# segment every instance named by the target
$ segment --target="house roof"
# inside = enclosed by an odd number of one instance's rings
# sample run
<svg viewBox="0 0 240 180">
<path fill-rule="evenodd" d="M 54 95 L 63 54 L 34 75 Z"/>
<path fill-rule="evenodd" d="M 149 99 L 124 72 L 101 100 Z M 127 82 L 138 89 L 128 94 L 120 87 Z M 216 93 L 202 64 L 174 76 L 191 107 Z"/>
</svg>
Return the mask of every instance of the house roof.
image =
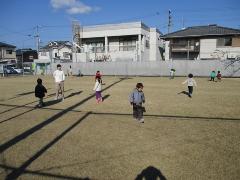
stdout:
<svg viewBox="0 0 240 180">
<path fill-rule="evenodd" d="M 16 48 L 16 46 L 8 44 L 1 42 L 0 43 L 0 47 L 5 47 Z"/>
<path fill-rule="evenodd" d="M 72 46 L 71 42 L 67 41 L 52 41 L 50 42 L 45 46 L 40 49 L 42 50 L 46 50 L 50 49 L 55 48 L 61 49 L 63 47 L 67 47 L 71 48 Z"/>
<path fill-rule="evenodd" d="M 38 52 L 36 50 L 32 50 L 31 48 L 27 49 L 18 49 L 16 50 L 16 54 L 17 56 L 20 55 L 27 53 L 28 54 L 33 54 Z"/>
<path fill-rule="evenodd" d="M 189 27 L 185 29 L 181 30 L 171 33 L 167 34 L 161 37 L 164 39 L 168 39 L 184 37 L 197 37 L 210 36 L 214 36 L 231 35 L 240 35 L 240 29 L 236 29 L 225 27 L 220 26 L 216 25 L 209 25 L 205 26 L 197 26 Z"/>
</svg>

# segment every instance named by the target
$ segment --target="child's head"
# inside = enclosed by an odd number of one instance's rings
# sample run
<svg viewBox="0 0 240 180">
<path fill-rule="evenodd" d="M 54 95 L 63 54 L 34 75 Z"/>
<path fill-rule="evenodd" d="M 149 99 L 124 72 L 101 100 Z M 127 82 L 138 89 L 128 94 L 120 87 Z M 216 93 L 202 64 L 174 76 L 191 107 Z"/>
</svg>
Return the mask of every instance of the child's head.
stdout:
<svg viewBox="0 0 240 180">
<path fill-rule="evenodd" d="M 57 64 L 57 69 L 60 70 L 61 70 L 61 65 L 59 64 Z"/>
<path fill-rule="evenodd" d="M 193 74 L 190 73 L 188 76 L 189 78 L 193 78 Z"/>
<path fill-rule="evenodd" d="M 42 79 L 38 78 L 37 80 L 37 84 L 42 84 Z"/>
<path fill-rule="evenodd" d="M 96 78 L 101 78 L 101 76 L 100 71 L 97 71 L 96 74 L 95 78 L 98 79 Z"/>
<path fill-rule="evenodd" d="M 144 86 L 143 85 L 142 83 L 138 83 L 137 82 L 136 87 L 138 90 L 142 90 Z"/>
</svg>

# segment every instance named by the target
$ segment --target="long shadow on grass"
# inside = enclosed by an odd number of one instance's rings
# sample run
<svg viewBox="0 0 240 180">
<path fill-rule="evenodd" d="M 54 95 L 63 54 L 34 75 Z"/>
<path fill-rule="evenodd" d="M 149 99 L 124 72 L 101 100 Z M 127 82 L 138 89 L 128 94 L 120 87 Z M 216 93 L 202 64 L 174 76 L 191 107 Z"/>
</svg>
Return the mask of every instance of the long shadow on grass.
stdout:
<svg viewBox="0 0 240 180">
<path fill-rule="evenodd" d="M 163 118 L 161 117 L 169 118 L 174 120 L 179 119 L 183 119 L 190 120 L 197 119 L 209 121 L 210 120 L 226 120 L 239 121 L 240 123 L 240 118 L 229 118 L 215 117 L 211 117 L 195 116 L 187 116 L 173 115 L 169 115 L 153 114 L 145 114 L 144 117 L 158 117 Z M 128 113 L 112 113 L 92 112 L 92 114 L 101 115 L 109 115 L 113 116 L 111 115 L 127 116 L 132 116 L 132 114 Z"/>
<path fill-rule="evenodd" d="M 27 167 L 34 161 L 38 158 L 46 151 L 52 146 L 56 143 L 62 138 L 70 131 L 74 128 L 92 113 L 90 112 L 88 112 L 76 122 L 70 126 L 59 135 L 56 137 L 42 148 L 36 153 L 26 161 L 18 168 L 14 169 L 11 173 L 9 173 L 5 179 L 8 180 L 17 179 L 20 175 L 24 173 Z"/>
<path fill-rule="evenodd" d="M 207 121 L 212 120 L 217 120 L 228 121 L 228 120 L 237 122 L 239 121 L 240 123 L 240 118 L 234 118 L 224 117 L 226 118 L 220 117 L 213 117 L 195 116 L 187 116 L 173 115 L 155 114 L 144 114 L 145 117 L 154 117 L 163 118 L 161 117 L 169 118 L 168 120 L 184 119 L 187 120 L 203 120 Z M 92 114 L 101 115 L 108 115 L 112 116 L 116 115 L 123 116 L 132 116 L 132 114 L 130 113 L 120 113 L 102 112 L 92 112 Z M 42 109 L 55 110 L 62 110 L 64 109 L 55 108 L 51 108 L 45 107 Z M 18 105 L 12 105 L 4 104 L 0 104 L 0 105 L 5 106 L 14 107 L 18 107 Z M 71 110 L 71 112 L 83 112 L 85 111 L 75 110 Z M 25 106 L 23 107 L 32 109 L 35 107 L 29 106 Z"/>
<path fill-rule="evenodd" d="M 142 172 L 138 175 L 137 176 L 135 179 L 136 180 L 156 180 L 158 179 L 163 180 L 167 180 L 165 176 L 162 174 L 160 170 L 152 166 L 147 167 L 146 169 L 142 170 Z"/>
<path fill-rule="evenodd" d="M 37 108 L 33 108 L 33 109 L 23 112 L 11 117 L 4 120 L 0 121 L 0 124 L 16 118 L 27 113 L 32 111 L 36 109 Z M 60 102 L 61 102 L 61 99 L 57 100 L 52 100 L 44 102 L 44 107 L 51 106 Z M 79 92 L 72 93 L 65 98 L 65 99 L 70 98 L 76 95 L 80 95 L 78 94 L 82 93 L 82 91 L 77 91 Z M 26 107 L 24 106 L 18 106 L 21 107 Z"/>
<path fill-rule="evenodd" d="M 83 104 L 95 96 L 93 95 L 90 96 L 84 99 L 78 103 L 75 104 L 67 108 L 56 114 L 44 121 L 38 124 L 22 133 L 18 135 L 6 142 L 2 144 L 1 143 L 0 149 L 0 153 L 4 152 L 6 150 L 24 139 L 36 132 L 40 130 L 44 127 L 53 122 L 62 116 L 70 111 L 71 111 L 75 108 Z M 119 83 L 125 79 L 123 78 L 113 83 L 107 87 L 102 90 L 104 91 Z"/>
<path fill-rule="evenodd" d="M 189 96 L 189 93 L 186 91 L 182 91 L 177 94 L 183 94 Z"/>
<path fill-rule="evenodd" d="M 102 101 L 104 101 L 111 96 L 109 95 L 111 94 L 106 94 L 108 95 L 104 95 L 102 98 Z"/>
<path fill-rule="evenodd" d="M 57 179 L 72 180 L 89 180 L 91 179 L 87 177 L 83 178 L 69 176 L 63 175 L 54 174 L 50 173 L 38 172 L 36 171 L 26 170 L 21 174 L 30 174 L 36 176 L 40 176 L 40 178 L 43 177 L 41 178 L 45 177 Z M 0 168 L 7 170 L 11 170 L 13 171 L 18 169 L 15 167 L 5 165 L 1 165 L 0 163 Z"/>
<path fill-rule="evenodd" d="M 30 104 L 38 102 L 38 100 L 36 100 L 31 102 L 30 102 L 23 105 L 17 106 L 13 108 L 6 110 L 2 112 L 0 112 L 0 114 L 2 114 L 16 109 L 26 106 L 26 105 L 30 105 Z M 44 99 L 46 99 L 53 96 L 54 95 L 56 94 L 54 93 L 50 94 Z M 71 90 L 73 89 L 69 89 L 65 91 L 64 92 L 72 91 Z M 4 105 L 5 104 L 0 104 L 0 105 Z"/>
<path fill-rule="evenodd" d="M 31 94 L 34 94 L 36 92 L 34 91 L 31 91 L 27 92 L 18 94 L 15 96 L 11 98 L 10 98 L 6 100 L 11 100 L 17 98 Z M 52 88 L 47 88 L 47 90 L 51 89 Z"/>
</svg>

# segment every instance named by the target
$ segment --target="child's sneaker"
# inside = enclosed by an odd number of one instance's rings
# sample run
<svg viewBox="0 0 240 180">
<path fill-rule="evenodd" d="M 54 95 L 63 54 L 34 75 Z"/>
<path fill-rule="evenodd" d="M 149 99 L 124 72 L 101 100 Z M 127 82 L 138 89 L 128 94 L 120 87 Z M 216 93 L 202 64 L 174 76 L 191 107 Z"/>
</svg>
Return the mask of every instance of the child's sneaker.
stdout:
<svg viewBox="0 0 240 180">
<path fill-rule="evenodd" d="M 140 123 L 144 123 L 144 119 L 142 117 L 139 121 Z"/>
</svg>

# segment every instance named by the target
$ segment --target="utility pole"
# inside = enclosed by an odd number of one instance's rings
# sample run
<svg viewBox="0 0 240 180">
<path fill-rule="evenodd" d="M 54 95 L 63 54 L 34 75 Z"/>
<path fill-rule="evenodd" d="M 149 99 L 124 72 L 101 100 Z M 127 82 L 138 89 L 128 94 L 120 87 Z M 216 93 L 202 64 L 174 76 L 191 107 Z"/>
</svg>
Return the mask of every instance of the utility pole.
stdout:
<svg viewBox="0 0 240 180">
<path fill-rule="evenodd" d="M 169 8 L 168 15 L 168 33 L 170 33 L 172 24 L 172 19 L 171 10 Z"/>
<path fill-rule="evenodd" d="M 37 24 L 36 29 L 36 35 L 34 36 L 36 39 L 36 43 L 37 53 L 39 53 L 39 44 L 40 40 L 39 36 L 40 38 L 39 33 L 39 27 Z"/>
</svg>

